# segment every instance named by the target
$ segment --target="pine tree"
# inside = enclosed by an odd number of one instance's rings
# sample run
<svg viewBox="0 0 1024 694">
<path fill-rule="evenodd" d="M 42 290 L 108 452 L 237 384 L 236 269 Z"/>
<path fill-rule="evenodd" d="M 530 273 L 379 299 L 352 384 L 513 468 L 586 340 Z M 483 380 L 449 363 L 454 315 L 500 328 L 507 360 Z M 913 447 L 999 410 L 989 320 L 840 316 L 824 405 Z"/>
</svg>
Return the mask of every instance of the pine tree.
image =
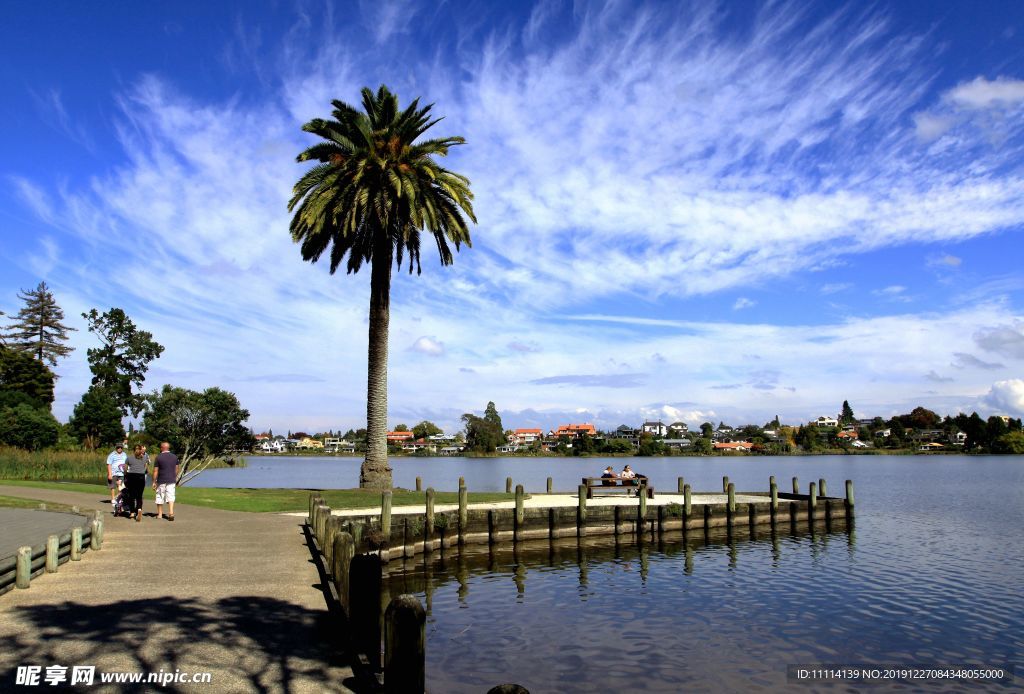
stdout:
<svg viewBox="0 0 1024 694">
<path fill-rule="evenodd" d="M 22 290 L 17 295 L 25 304 L 8 327 L 7 341 L 10 346 L 20 351 L 31 353 L 34 358 L 41 363 L 56 366 L 57 358 L 67 356 L 74 349 L 64 344 L 68 339 L 68 332 L 77 329 L 61 324 L 64 317 L 63 311 L 57 304 L 45 282 L 40 282 L 35 290 Z"/>
<path fill-rule="evenodd" d="M 855 421 L 855 415 L 850 405 L 847 400 L 844 400 L 842 406 L 840 416 L 840 423 L 844 425 L 851 424 Z"/>
</svg>

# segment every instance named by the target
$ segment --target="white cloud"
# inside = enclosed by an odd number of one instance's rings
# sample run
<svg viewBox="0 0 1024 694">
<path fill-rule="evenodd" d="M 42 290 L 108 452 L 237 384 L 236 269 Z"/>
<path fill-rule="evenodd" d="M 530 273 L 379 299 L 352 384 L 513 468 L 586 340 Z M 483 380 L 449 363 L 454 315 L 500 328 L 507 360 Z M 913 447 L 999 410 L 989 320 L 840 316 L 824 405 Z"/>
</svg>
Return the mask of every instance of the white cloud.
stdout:
<svg viewBox="0 0 1024 694">
<path fill-rule="evenodd" d="M 820 287 L 820 293 L 824 295 L 828 295 L 847 291 L 854 286 L 850 283 L 828 283 Z"/>
<path fill-rule="evenodd" d="M 983 399 L 996 413 L 1018 417 L 1024 416 L 1024 380 L 1017 379 L 995 382 L 988 393 Z"/>
<path fill-rule="evenodd" d="M 1006 357 L 1017 359 L 1024 359 L 1024 322 L 1018 322 L 1013 325 L 1006 325 L 984 328 L 975 333 L 974 338 L 977 345 L 990 352 Z"/>
<path fill-rule="evenodd" d="M 733 306 L 733 310 L 741 310 L 755 306 L 757 302 L 753 300 L 749 299 L 745 297 L 740 297 L 734 302 Z"/>
<path fill-rule="evenodd" d="M 444 345 L 434 337 L 430 336 L 421 336 L 413 343 L 410 349 L 430 356 L 441 356 L 444 352 Z"/>
<path fill-rule="evenodd" d="M 1020 80 L 1001 76 L 992 81 L 980 76 L 972 81 L 958 85 L 947 93 L 945 98 L 959 107 L 970 109 L 985 109 L 1010 107 L 1024 104 L 1024 80 Z"/>
</svg>

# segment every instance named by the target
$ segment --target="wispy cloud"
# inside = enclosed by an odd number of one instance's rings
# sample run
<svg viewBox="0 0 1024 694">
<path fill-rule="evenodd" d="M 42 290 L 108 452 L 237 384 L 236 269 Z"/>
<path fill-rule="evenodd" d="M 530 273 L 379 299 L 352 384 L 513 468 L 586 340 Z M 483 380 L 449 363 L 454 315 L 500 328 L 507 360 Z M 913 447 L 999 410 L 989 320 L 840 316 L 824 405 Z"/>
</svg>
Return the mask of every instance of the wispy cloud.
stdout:
<svg viewBox="0 0 1024 694">
<path fill-rule="evenodd" d="M 749 299 L 745 297 L 740 297 L 734 302 L 733 306 L 733 310 L 741 310 L 749 308 L 755 306 L 757 302 L 753 300 Z"/>
<path fill-rule="evenodd" d="M 535 385 L 572 385 L 585 387 L 606 388 L 633 388 L 643 386 L 646 382 L 646 374 L 582 374 L 580 375 L 570 375 L 554 376 L 535 379 L 528 382 Z"/>
<path fill-rule="evenodd" d="M 413 351 L 435 357 L 443 355 L 445 351 L 443 343 L 431 336 L 421 336 L 414 342 L 410 348 Z"/>
<path fill-rule="evenodd" d="M 971 354 L 967 353 L 956 352 L 954 355 L 955 359 L 950 365 L 959 368 L 977 368 L 987 370 L 997 370 L 1005 368 L 1003 363 L 987 362 Z"/>
</svg>

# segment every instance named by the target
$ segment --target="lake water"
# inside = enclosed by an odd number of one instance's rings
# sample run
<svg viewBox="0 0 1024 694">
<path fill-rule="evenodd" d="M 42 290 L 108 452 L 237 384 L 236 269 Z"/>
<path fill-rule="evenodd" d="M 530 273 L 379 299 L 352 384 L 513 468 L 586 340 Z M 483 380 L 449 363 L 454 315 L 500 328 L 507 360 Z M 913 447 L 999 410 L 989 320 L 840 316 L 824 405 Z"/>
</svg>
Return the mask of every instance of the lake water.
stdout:
<svg viewBox="0 0 1024 694">
<path fill-rule="evenodd" d="M 428 604 L 428 684 L 436 692 L 481 692 L 500 682 L 519 682 L 532 692 L 852 690 L 850 686 L 788 682 L 786 665 L 836 664 L 944 666 L 965 664 L 1017 669 L 1019 676 L 1010 682 L 958 684 L 932 680 L 901 685 L 903 691 L 1024 691 L 1024 458 L 939 456 L 821 456 L 797 457 L 582 459 L 393 459 L 396 486 L 412 487 L 417 474 L 437 489 L 454 489 L 461 474 L 471 490 L 503 490 L 506 475 L 530 490 L 542 490 L 546 476 L 553 476 L 556 489 L 574 489 L 580 478 L 626 462 L 649 476 L 657 489 L 675 489 L 677 476 L 685 476 L 695 490 L 721 490 L 721 476 L 728 474 L 739 490 L 765 490 L 773 473 L 784 491 L 795 474 L 803 487 L 823 476 L 835 496 L 846 478 L 856 481 L 857 518 L 853 528 L 833 532 L 760 534 L 754 539 L 697 538 L 684 545 L 681 537 L 640 545 L 608 539 L 578 548 L 574 542 L 521 551 L 483 549 L 467 555 L 412 561 L 388 580 L 391 592 L 412 591 Z M 198 481 L 205 486 L 351 487 L 357 483 L 359 458 L 250 458 L 247 469 L 208 471 Z"/>
</svg>

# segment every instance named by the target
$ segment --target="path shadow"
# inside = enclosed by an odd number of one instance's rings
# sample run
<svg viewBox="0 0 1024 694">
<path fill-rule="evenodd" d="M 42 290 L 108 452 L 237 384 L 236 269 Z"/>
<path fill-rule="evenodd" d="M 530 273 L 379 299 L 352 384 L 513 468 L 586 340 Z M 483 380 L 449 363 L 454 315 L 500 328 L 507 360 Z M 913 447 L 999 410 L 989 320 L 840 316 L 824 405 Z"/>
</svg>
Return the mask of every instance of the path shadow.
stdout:
<svg viewBox="0 0 1024 694">
<path fill-rule="evenodd" d="M 13 616 L 31 626 L 6 641 L 0 654 L 0 690 L 14 683 L 16 666 L 32 664 L 47 665 L 97 665 L 97 684 L 100 671 L 144 672 L 212 672 L 212 684 L 187 686 L 119 685 L 116 691 L 239 691 L 274 692 L 309 691 L 311 682 L 320 684 L 316 690 L 326 692 L 359 688 L 353 680 L 339 681 L 339 670 L 350 665 L 343 636 L 327 612 L 310 610 L 273 598 L 254 596 L 230 597 L 211 602 L 170 597 L 157 599 L 113 601 L 99 606 L 71 602 L 14 609 Z M 116 662 L 116 670 L 102 664 Z"/>
</svg>

